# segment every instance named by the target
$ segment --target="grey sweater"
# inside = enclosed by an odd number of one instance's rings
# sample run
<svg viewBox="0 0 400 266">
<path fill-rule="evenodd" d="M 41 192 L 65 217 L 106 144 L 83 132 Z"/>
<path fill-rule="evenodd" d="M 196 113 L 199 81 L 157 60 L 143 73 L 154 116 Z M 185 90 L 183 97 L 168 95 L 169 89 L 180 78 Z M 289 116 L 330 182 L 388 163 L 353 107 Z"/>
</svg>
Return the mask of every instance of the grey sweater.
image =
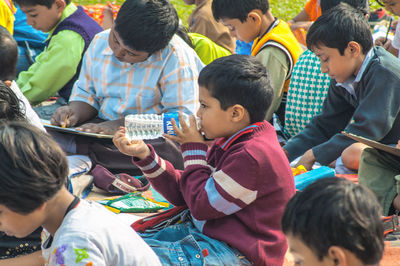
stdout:
<svg viewBox="0 0 400 266">
<path fill-rule="evenodd" d="M 373 48 L 375 53 L 366 68 L 359 82 L 354 85 L 356 99 L 344 88 L 340 86 L 336 86 L 336 81 L 332 79 L 327 97 L 325 100 L 321 114 L 313 118 L 304 130 L 290 140 L 284 147 L 289 153 L 289 160 L 291 161 L 312 147 L 317 162 L 325 165 L 330 163 L 340 156 L 343 150 L 355 142 L 349 138 L 340 133 L 342 130 L 387 144 L 395 144 L 400 138 L 400 120 L 399 116 L 400 106 L 400 61 L 395 57 L 380 47 Z"/>
</svg>

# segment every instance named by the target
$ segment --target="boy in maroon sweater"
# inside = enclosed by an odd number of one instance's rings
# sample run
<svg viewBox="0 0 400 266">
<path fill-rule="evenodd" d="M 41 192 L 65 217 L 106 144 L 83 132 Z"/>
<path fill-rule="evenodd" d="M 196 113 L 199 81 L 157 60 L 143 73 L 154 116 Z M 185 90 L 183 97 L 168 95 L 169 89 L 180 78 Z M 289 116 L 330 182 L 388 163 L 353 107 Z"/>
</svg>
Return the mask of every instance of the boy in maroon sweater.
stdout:
<svg viewBox="0 0 400 266">
<path fill-rule="evenodd" d="M 292 173 L 287 159 L 279 145 L 274 128 L 263 119 L 272 99 L 272 90 L 266 68 L 254 58 L 242 55 L 233 55 L 215 60 L 201 71 L 199 78 L 200 89 L 199 93 L 200 105 L 197 115 L 200 120 L 200 130 L 197 129 L 195 118 L 191 117 L 189 126 L 180 116 L 181 130 L 172 121 L 176 136 L 163 135 L 167 138 L 180 143 L 185 167 L 183 171 L 174 169 L 172 165 L 158 156 L 152 147 L 141 141 L 129 142 L 125 135 L 123 127 L 114 137 L 114 143 L 122 153 L 133 156 L 133 162 L 140 168 L 156 190 L 175 206 L 187 205 L 189 210 L 183 223 L 169 226 L 156 233 L 142 235 L 147 243 L 153 248 L 163 264 L 206 265 L 282 265 L 287 247 L 285 238 L 280 229 L 280 221 L 286 204 L 295 191 Z M 201 132 L 208 138 L 215 139 L 209 151 Z"/>
</svg>

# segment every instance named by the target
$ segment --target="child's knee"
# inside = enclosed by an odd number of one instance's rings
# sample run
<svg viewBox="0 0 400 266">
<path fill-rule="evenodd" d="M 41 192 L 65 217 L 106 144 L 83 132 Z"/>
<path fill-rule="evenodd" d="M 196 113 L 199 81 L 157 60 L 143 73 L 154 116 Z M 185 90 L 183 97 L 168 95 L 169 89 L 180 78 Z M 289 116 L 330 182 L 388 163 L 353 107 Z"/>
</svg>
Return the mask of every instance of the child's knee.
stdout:
<svg viewBox="0 0 400 266">
<path fill-rule="evenodd" d="M 354 143 L 343 151 L 341 155 L 343 164 L 348 168 L 354 170 L 358 170 L 361 156 L 362 153 L 365 148 L 369 146 L 366 145 L 361 143 Z"/>
</svg>

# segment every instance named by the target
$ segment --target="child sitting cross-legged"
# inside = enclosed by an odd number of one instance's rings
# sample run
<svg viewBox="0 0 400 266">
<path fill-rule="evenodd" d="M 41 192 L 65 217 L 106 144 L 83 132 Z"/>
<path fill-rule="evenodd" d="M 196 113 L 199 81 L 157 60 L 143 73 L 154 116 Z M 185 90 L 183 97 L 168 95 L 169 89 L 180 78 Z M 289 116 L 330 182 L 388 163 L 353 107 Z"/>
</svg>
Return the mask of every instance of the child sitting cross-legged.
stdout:
<svg viewBox="0 0 400 266">
<path fill-rule="evenodd" d="M 334 265 L 343 266 L 368 266 L 378 265 L 383 256 L 384 244 L 384 228 L 381 219 L 381 208 L 372 192 L 366 188 L 345 179 L 335 178 L 327 178 L 318 180 L 294 196 L 287 205 L 282 220 L 282 229 L 287 238 L 290 250 L 295 260 L 295 265 L 314 266 Z"/>
<path fill-rule="evenodd" d="M 42 235 L 42 250 L 31 254 L 5 260 L 0 260 L 0 265 L 119 265 L 160 265 L 158 258 L 154 253 L 129 225 L 107 209 L 97 203 L 81 200 L 69 193 L 65 185 L 65 181 L 68 174 L 68 164 L 64 153 L 54 140 L 49 135 L 25 122 L 1 122 L 0 127 L 0 231 L 4 231 L 7 235 L 22 238 L 30 234 L 40 226 L 44 228 Z"/>
<path fill-rule="evenodd" d="M 330 86 L 320 114 L 314 117 L 309 124 L 283 147 L 291 161 L 300 156 L 299 164 L 310 170 L 315 162 L 325 165 L 329 165 L 340 157 L 345 167 L 354 170 L 358 170 L 361 154 L 366 145 L 356 142 L 345 136 L 340 132 L 344 131 L 387 144 L 396 144 L 399 138 L 400 122 L 400 65 L 398 59 L 393 56 L 381 47 L 373 47 L 371 30 L 364 14 L 345 3 L 341 3 L 322 14 L 309 29 L 307 36 L 307 45 L 321 61 L 321 72 L 328 74 L 331 78 Z"/>
<path fill-rule="evenodd" d="M 272 90 L 266 68 L 256 58 L 243 55 L 233 55 L 217 59 L 204 68 L 199 75 L 199 95 L 200 107 L 197 113 L 200 123 L 199 131 L 194 117 L 190 117 L 190 125 L 186 124 L 182 116 L 178 119 L 182 129 L 177 128 L 174 120 L 172 124 L 177 136 L 163 135 L 167 138 L 180 143 L 185 165 L 184 171 L 174 169 L 171 164 L 158 156 L 151 145 L 147 145 L 142 141 L 129 141 L 125 136 L 124 127 L 116 133 L 113 141 L 120 151 L 133 157 L 132 162 L 139 166 L 154 188 L 175 206 L 187 205 L 189 213 L 182 223 L 169 226 L 156 233 L 145 233 L 141 235 L 159 257 L 163 264 L 239 265 L 282 265 L 287 246 L 285 239 L 280 229 L 280 220 L 286 203 L 294 193 L 294 181 L 288 161 L 279 145 L 274 128 L 264 120 L 266 111 L 272 100 Z M 215 139 L 209 151 L 201 132 L 208 138 Z"/>
</svg>

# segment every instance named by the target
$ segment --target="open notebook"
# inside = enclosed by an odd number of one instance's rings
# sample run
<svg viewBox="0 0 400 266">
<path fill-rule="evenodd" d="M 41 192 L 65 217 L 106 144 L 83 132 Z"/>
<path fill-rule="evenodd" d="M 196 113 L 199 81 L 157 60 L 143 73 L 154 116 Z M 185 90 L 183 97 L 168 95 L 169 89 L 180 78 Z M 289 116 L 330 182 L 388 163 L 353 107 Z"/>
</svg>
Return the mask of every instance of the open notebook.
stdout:
<svg viewBox="0 0 400 266">
<path fill-rule="evenodd" d="M 400 157 L 400 149 L 384 144 L 381 143 L 367 138 L 355 135 L 351 133 L 349 133 L 342 131 L 341 133 L 346 136 L 352 139 L 367 145 L 374 148 L 387 152 Z"/>
<path fill-rule="evenodd" d="M 65 128 L 58 126 L 52 125 L 49 120 L 41 119 L 41 121 L 44 127 L 47 128 L 62 132 L 75 134 L 87 136 L 91 137 L 102 138 L 107 138 L 112 139 L 113 137 L 113 135 L 109 135 L 94 133 L 86 132 L 77 130 L 74 128 Z"/>
</svg>

